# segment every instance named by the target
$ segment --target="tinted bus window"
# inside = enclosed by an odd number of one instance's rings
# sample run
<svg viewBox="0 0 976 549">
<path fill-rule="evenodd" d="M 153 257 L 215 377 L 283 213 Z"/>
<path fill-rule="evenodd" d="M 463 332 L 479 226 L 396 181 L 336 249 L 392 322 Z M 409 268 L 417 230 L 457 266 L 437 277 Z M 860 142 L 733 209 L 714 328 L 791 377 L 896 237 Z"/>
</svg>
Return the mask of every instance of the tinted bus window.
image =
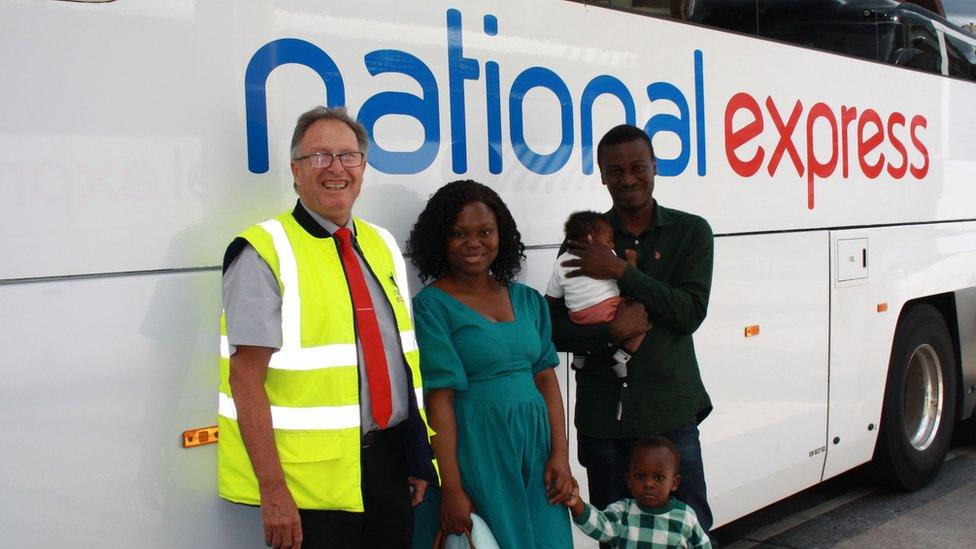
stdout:
<svg viewBox="0 0 976 549">
<path fill-rule="evenodd" d="M 973 44 L 967 42 L 955 37 L 946 34 L 945 38 L 948 57 L 948 75 L 972 80 L 976 80 L 976 49 Z"/>
<path fill-rule="evenodd" d="M 594 0 L 586 3 L 622 8 L 639 12 L 660 16 L 664 16 L 679 19 L 687 19 L 689 4 L 694 4 L 694 0 Z"/>
<path fill-rule="evenodd" d="M 894 0 L 590 0 L 586 3 L 615 7 L 649 15 L 685 20 L 707 26 L 775 40 L 796 45 L 938 74 L 942 74 L 943 56 L 939 34 L 933 22 L 953 28 L 952 24 L 935 14 L 915 5 Z M 976 46 L 968 41 L 946 35 L 948 75 L 976 81 Z"/>
<path fill-rule="evenodd" d="M 922 70 L 938 74 L 942 72 L 942 58 L 938 36 L 931 21 L 920 15 L 909 11 L 899 11 L 899 17 L 905 36 L 901 48 L 893 52 L 889 61 L 893 64 Z"/>
<path fill-rule="evenodd" d="M 781 2 L 768 2 L 766 11 L 760 4 L 758 35 L 807 47 L 829 51 L 865 59 L 885 60 L 890 52 L 890 45 L 897 26 L 888 13 L 871 10 L 840 8 L 825 12 L 818 3 L 785 4 Z"/>
</svg>

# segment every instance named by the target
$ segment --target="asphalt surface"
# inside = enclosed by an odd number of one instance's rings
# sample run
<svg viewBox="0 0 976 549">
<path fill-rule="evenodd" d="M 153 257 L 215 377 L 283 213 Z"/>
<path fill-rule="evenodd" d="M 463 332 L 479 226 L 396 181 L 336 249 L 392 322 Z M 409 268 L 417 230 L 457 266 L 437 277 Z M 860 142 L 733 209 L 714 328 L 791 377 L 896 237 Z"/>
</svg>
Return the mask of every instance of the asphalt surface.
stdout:
<svg viewBox="0 0 976 549">
<path fill-rule="evenodd" d="M 724 548 L 773 547 L 805 548 L 824 547 L 882 547 L 887 548 L 947 547 L 976 548 L 976 444 L 971 440 L 960 440 L 953 446 L 937 478 L 927 487 L 915 492 L 905 492 L 870 484 L 856 472 L 842 475 L 713 531 L 710 535 Z"/>
</svg>

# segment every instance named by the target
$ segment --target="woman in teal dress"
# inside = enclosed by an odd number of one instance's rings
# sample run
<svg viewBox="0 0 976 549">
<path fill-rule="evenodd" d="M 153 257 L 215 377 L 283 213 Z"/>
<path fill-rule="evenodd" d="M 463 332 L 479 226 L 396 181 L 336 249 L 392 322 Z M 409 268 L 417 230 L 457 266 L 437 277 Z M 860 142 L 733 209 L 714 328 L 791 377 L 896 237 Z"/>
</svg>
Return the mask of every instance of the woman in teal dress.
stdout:
<svg viewBox="0 0 976 549">
<path fill-rule="evenodd" d="M 415 516 L 414 548 L 429 549 L 438 528 L 454 534 L 471 528 L 470 512 L 477 512 L 486 522 L 503 549 L 573 547 L 568 511 L 561 504 L 573 495 L 564 414 L 558 382 L 553 369 L 559 362 L 550 338 L 551 329 L 546 302 L 538 292 L 514 281 L 524 259 L 524 246 L 509 210 L 493 190 L 471 180 L 448 183 L 432 196 L 411 232 L 407 247 L 422 279 L 431 282 L 413 299 L 416 334 L 421 351 L 421 364 L 429 422 L 436 434 L 431 440 L 439 465 L 440 489 L 431 489 Z"/>
</svg>

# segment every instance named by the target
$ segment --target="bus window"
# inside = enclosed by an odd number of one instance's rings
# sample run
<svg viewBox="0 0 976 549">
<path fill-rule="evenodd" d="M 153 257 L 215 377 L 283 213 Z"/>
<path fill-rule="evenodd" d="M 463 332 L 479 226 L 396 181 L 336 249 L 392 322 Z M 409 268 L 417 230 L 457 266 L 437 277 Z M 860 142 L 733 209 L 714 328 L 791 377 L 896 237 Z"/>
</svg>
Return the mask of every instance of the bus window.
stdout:
<svg viewBox="0 0 976 549">
<path fill-rule="evenodd" d="M 758 31 L 757 21 L 758 17 L 758 0 L 727 0 L 723 1 L 705 0 L 697 0 L 693 4 L 688 17 L 690 21 L 713 27 L 730 30 L 747 34 L 756 35 Z"/>
<path fill-rule="evenodd" d="M 695 0 L 594 0 L 586 3 L 622 8 L 638 12 L 684 20 L 688 18 L 689 4 L 693 4 Z"/>
<path fill-rule="evenodd" d="M 808 47 L 871 60 L 883 59 L 880 44 L 889 44 L 896 25 L 891 19 L 889 12 L 871 9 L 864 9 L 856 5 L 841 5 L 834 2 L 817 1 L 811 2 L 785 2 L 781 0 L 760 0 L 759 21 L 759 35 L 765 37 Z"/>
<path fill-rule="evenodd" d="M 973 44 L 947 34 L 945 36 L 948 60 L 948 75 L 962 78 L 970 80 L 976 80 L 976 49 Z"/>
<path fill-rule="evenodd" d="M 814 49 L 818 49 L 871 60 L 886 59 L 892 48 L 892 38 L 897 31 L 897 23 L 891 18 L 891 12 L 898 4 L 893 0 L 698 0 L 693 2 L 689 20 L 709 26 L 742 32 Z"/>
<path fill-rule="evenodd" d="M 893 50 L 887 61 L 893 64 L 934 73 L 941 74 L 941 55 L 938 36 L 930 20 L 914 12 L 899 10 L 898 17 L 904 34 L 903 47 Z"/>
</svg>

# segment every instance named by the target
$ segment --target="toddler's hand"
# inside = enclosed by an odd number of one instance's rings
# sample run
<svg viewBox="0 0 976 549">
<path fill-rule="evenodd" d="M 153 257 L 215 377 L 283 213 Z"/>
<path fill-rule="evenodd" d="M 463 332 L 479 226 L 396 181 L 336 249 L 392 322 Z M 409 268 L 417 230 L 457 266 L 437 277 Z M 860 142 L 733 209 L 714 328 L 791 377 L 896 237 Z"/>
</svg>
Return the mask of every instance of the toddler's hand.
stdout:
<svg viewBox="0 0 976 549">
<path fill-rule="evenodd" d="M 571 508 L 576 505 L 579 500 L 579 487 L 578 483 L 575 478 L 572 478 L 573 487 L 572 494 L 570 498 L 564 502 L 564 505 Z"/>
</svg>

